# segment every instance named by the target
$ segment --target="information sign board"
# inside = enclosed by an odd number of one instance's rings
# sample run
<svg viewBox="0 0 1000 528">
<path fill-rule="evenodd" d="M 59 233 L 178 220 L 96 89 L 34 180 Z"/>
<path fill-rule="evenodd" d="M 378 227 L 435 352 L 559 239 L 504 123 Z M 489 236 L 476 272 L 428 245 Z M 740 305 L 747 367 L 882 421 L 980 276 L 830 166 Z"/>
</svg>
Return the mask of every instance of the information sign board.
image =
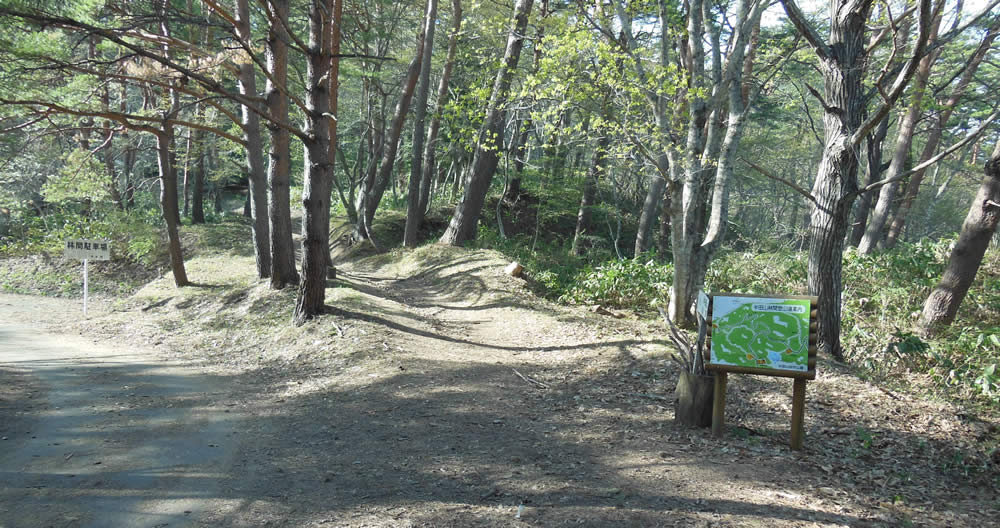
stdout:
<svg viewBox="0 0 1000 528">
<path fill-rule="evenodd" d="M 719 367 L 735 367 L 739 369 L 756 369 L 799 372 L 804 373 L 809 370 L 810 321 L 811 301 L 807 299 L 731 296 L 715 295 L 712 301 L 710 364 Z"/>
<path fill-rule="evenodd" d="M 65 241 L 64 252 L 64 257 L 82 260 L 110 260 L 110 243 L 106 240 L 69 239 Z"/>
</svg>

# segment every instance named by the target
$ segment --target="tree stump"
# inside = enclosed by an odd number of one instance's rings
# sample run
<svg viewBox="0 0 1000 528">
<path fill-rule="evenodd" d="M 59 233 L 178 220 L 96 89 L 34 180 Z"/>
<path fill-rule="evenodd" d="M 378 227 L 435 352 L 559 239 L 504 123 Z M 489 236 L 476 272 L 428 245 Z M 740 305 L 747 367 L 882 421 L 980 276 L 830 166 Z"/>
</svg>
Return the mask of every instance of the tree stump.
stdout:
<svg viewBox="0 0 1000 528">
<path fill-rule="evenodd" d="M 696 375 L 685 371 L 680 374 L 675 391 L 675 423 L 690 426 L 707 428 L 711 426 L 714 397 L 714 376 L 708 375 Z"/>
</svg>

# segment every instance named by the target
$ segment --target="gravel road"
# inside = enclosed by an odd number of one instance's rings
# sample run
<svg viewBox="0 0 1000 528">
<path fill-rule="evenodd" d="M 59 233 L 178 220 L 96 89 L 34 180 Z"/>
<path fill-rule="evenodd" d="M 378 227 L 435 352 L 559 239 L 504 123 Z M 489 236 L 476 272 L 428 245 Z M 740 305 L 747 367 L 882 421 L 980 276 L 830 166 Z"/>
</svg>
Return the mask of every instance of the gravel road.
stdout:
<svg viewBox="0 0 1000 528">
<path fill-rule="evenodd" d="M 221 404 L 232 382 L 193 366 L 161 361 L 150 352 L 121 344 L 95 344 L 79 334 L 45 333 L 41 325 L 76 317 L 77 305 L 66 301 L 0 295 L 0 516 L 0 528 L 41 527 L 170 527 L 197 526 L 219 508 L 239 443 L 235 425 L 241 418 L 237 410 Z"/>
</svg>

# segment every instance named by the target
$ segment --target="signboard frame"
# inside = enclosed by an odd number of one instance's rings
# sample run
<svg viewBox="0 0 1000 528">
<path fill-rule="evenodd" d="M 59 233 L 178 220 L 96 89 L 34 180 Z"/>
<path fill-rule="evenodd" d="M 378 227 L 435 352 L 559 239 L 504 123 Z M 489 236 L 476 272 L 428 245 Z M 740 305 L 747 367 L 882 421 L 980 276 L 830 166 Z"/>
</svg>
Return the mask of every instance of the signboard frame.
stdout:
<svg viewBox="0 0 1000 528">
<path fill-rule="evenodd" d="M 708 345 L 704 350 L 706 369 L 711 372 L 727 372 L 814 380 L 816 376 L 816 365 L 818 333 L 818 296 L 798 295 L 738 294 L 733 293 L 711 293 L 708 323 Z M 762 367 L 754 367 L 738 366 L 711 362 L 711 341 L 714 328 L 713 320 L 714 316 L 713 312 L 715 297 L 737 297 L 766 300 L 772 299 L 783 300 L 810 300 L 809 323 L 809 333 L 807 349 L 807 369 L 803 371 L 786 370 Z"/>
<path fill-rule="evenodd" d="M 64 244 L 64 257 L 86 261 L 90 260 L 101 261 L 105 261 L 110 260 L 110 241 L 101 239 L 67 239 Z"/>
<path fill-rule="evenodd" d="M 704 347 L 702 354 L 704 359 L 706 371 L 712 372 L 715 376 L 712 429 L 713 435 L 717 437 L 722 436 L 725 426 L 725 412 L 726 390 L 728 382 L 728 373 L 748 374 L 792 378 L 793 386 L 790 447 L 794 450 L 802 450 L 804 434 L 804 417 L 806 386 L 807 380 L 814 380 L 816 376 L 816 366 L 818 335 L 818 308 L 819 298 L 814 296 L 720 293 L 709 294 L 707 330 L 708 328 L 708 346 Z M 737 297 L 778 300 L 785 299 L 810 300 L 809 323 L 809 335 L 807 349 L 807 371 L 784 370 L 768 368 L 736 366 L 711 362 L 711 338 L 714 301 L 715 296 L 722 297 Z"/>
</svg>

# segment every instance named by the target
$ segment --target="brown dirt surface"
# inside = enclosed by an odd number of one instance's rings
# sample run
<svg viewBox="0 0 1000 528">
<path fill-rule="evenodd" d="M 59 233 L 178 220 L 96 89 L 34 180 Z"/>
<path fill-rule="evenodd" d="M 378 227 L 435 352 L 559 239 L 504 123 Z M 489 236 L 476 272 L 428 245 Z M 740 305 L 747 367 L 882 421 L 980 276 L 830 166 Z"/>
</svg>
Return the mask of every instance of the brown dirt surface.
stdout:
<svg viewBox="0 0 1000 528">
<path fill-rule="evenodd" d="M 190 262 L 188 272 L 202 286 L 178 291 L 162 280 L 151 283 L 129 301 L 74 327 L 81 332 L 155 347 L 165 356 L 199 362 L 238 380 L 226 401 L 247 418 L 235 426 L 241 439 L 232 469 L 217 491 L 219 508 L 198 520 L 202 526 L 341 526 L 345 527 L 474 526 L 791 526 L 989 526 L 1000 517 L 997 466 L 989 449 L 1000 437 L 997 420 L 970 416 L 952 405 L 882 390 L 862 381 L 844 367 L 821 361 L 817 380 L 808 384 L 804 450 L 794 453 L 788 446 L 792 382 L 776 378 L 730 375 L 726 433 L 723 439 L 673 424 L 672 393 L 677 375 L 660 322 L 597 315 L 582 307 L 562 307 L 531 296 L 523 281 L 502 274 L 508 262 L 497 253 L 431 245 L 342 263 L 327 290 L 329 314 L 298 328 L 290 326 L 293 291 L 273 292 L 249 275 L 247 257 L 206 257 Z"/>
</svg>

